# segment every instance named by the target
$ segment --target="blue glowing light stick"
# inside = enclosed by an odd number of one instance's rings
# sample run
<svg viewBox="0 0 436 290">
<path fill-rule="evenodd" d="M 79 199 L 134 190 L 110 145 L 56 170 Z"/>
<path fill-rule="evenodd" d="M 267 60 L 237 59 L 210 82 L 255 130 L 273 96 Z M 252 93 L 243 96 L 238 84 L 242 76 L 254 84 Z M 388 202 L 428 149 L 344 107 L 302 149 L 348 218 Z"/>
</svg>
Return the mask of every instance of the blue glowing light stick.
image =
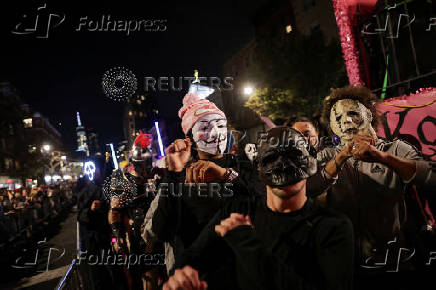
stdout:
<svg viewBox="0 0 436 290">
<path fill-rule="evenodd" d="M 159 147 L 160 151 L 160 157 L 165 156 L 164 150 L 163 149 L 163 145 L 160 132 L 159 127 L 159 125 L 157 121 L 155 121 L 155 126 L 158 138 Z"/>
<path fill-rule="evenodd" d="M 114 143 L 109 143 L 111 144 L 107 144 L 109 145 L 111 149 L 111 153 L 115 169 L 118 169 L 119 168 L 118 163 L 116 158 L 114 149 L 113 144 Z"/>
</svg>

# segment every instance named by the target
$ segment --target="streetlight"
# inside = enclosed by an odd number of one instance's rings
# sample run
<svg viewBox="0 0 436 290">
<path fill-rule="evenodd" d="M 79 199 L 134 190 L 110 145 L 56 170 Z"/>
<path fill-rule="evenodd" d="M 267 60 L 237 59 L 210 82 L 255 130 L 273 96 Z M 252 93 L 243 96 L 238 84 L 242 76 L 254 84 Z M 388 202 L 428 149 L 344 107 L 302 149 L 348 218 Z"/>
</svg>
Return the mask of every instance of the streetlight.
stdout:
<svg viewBox="0 0 436 290">
<path fill-rule="evenodd" d="M 253 92 L 253 87 L 249 86 L 245 86 L 243 91 L 245 95 L 251 95 Z"/>
<path fill-rule="evenodd" d="M 44 151 L 49 152 L 51 148 L 52 147 L 48 144 L 46 144 L 42 146 L 42 148 Z"/>
</svg>

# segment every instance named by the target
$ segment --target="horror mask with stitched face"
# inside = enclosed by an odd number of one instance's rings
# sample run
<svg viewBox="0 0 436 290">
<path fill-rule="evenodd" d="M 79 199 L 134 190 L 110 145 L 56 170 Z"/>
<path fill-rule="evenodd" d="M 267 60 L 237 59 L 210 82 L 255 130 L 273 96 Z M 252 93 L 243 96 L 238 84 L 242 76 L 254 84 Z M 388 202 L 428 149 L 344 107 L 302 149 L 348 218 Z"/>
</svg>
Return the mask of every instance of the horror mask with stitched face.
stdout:
<svg viewBox="0 0 436 290">
<path fill-rule="evenodd" d="M 207 114 L 197 120 L 192 129 L 192 133 L 193 139 L 196 145 L 198 150 L 214 155 L 221 154 L 225 151 L 227 143 L 227 120 L 218 114 Z"/>
<path fill-rule="evenodd" d="M 263 136 L 259 140 L 257 163 L 257 167 L 260 179 L 265 185 L 281 188 L 298 183 L 300 181 L 307 178 L 316 173 L 317 167 L 316 160 L 309 152 L 309 146 L 306 140 L 302 134 L 294 129 L 287 127 L 276 127 L 271 129 Z"/>
<path fill-rule="evenodd" d="M 344 144 L 352 140 L 356 134 L 362 134 L 376 136 L 375 132 L 371 125 L 372 119 L 372 112 L 357 100 L 349 99 L 341 99 L 334 103 L 330 112 L 330 127 L 334 134 L 335 134 L 341 139 L 341 143 Z"/>
</svg>

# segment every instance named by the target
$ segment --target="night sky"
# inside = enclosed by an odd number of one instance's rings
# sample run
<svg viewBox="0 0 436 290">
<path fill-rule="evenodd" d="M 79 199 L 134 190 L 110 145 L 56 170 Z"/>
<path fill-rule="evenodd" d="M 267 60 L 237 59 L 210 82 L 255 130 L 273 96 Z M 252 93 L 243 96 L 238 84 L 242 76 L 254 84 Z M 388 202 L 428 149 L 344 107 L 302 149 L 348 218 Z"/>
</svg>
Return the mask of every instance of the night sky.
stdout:
<svg viewBox="0 0 436 290">
<path fill-rule="evenodd" d="M 198 69 L 201 76 L 221 76 L 221 69 L 223 62 L 249 40 L 253 32 L 252 20 L 254 14 L 263 1 L 256 1 L 165 1 L 119 1 L 119 6 L 105 1 L 100 4 L 89 1 L 75 1 L 71 3 L 59 3 L 59 1 L 15 1 L 3 2 L 0 11 L 1 43 L 0 81 L 9 81 L 19 90 L 22 99 L 54 123 L 61 123 L 60 129 L 66 149 L 76 148 L 75 133 L 75 111 L 79 110 L 86 127 L 94 128 L 100 136 L 100 143 L 117 142 L 123 140 L 122 121 L 122 105 L 107 98 L 103 93 L 101 86 L 101 80 L 105 71 L 116 66 L 122 66 L 132 70 L 138 79 L 138 93 L 143 92 L 144 76 L 172 76 L 177 77 L 192 76 L 194 69 Z M 157 32 L 133 31 L 129 35 L 124 31 L 77 31 L 81 17 L 87 16 L 89 20 L 101 20 L 102 15 L 109 15 L 114 20 L 165 20 L 166 30 Z M 47 2 L 46 14 L 65 14 L 65 21 L 58 26 L 50 29 L 48 39 L 37 39 L 35 34 L 17 35 L 11 32 L 18 23 L 24 23 L 22 14 L 29 15 L 29 19 L 36 14 L 37 7 Z M 177 93 L 152 93 L 157 101 L 161 118 L 175 119 L 185 91 Z M 52 26 L 58 19 L 53 16 Z"/>
</svg>

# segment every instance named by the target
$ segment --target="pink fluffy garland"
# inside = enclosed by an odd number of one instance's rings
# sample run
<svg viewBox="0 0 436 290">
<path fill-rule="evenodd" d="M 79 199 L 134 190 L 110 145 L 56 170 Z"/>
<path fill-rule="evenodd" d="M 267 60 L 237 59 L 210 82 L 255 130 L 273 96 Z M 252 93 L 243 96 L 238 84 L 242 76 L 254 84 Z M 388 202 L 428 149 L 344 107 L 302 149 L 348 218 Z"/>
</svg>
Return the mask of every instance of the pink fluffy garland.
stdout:
<svg viewBox="0 0 436 290">
<path fill-rule="evenodd" d="M 430 94 L 435 96 L 436 98 L 436 88 L 430 87 L 428 88 L 422 88 L 418 89 L 415 93 L 411 93 L 410 95 L 404 95 L 386 100 L 383 104 L 388 103 L 390 103 L 394 101 L 406 100 L 408 101 L 412 99 L 415 100 L 415 97 L 417 97 L 421 96 L 425 94 Z"/>
<path fill-rule="evenodd" d="M 351 20 L 348 14 L 348 7 L 345 0 L 332 0 L 335 13 L 336 20 L 339 30 L 341 45 L 346 67 L 348 77 L 351 85 L 362 86 L 364 85 L 361 76 L 359 65 L 359 52 L 356 46 L 355 38 L 353 32 Z"/>
</svg>

